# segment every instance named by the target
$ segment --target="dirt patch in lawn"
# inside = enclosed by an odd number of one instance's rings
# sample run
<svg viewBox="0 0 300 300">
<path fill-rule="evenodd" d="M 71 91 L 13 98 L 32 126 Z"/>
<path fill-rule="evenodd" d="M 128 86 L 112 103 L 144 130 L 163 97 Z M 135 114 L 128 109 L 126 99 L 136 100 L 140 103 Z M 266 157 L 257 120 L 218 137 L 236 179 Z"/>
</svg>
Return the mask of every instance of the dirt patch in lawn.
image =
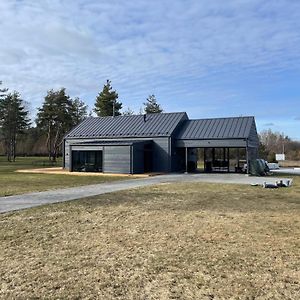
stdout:
<svg viewBox="0 0 300 300">
<path fill-rule="evenodd" d="M 151 176 L 159 175 L 159 173 L 139 174 L 133 174 L 135 175 L 130 174 L 112 173 L 92 172 L 71 172 L 62 168 L 63 167 L 51 167 L 53 168 L 48 168 L 28 169 L 24 169 L 18 170 L 15 172 L 20 173 L 29 173 L 50 174 L 59 174 L 63 175 L 80 176 L 97 176 L 104 177 L 102 176 L 121 177 L 133 177 L 137 178 L 139 177 L 143 178 Z"/>
<path fill-rule="evenodd" d="M 300 289 L 300 240 L 300 178 L 294 178 L 294 187 L 286 189 L 269 190 L 258 187 L 198 183 L 182 184 L 169 184 L 123 192 L 108 194 L 88 199 L 36 208 L 20 212 L 0 215 L 0 275 L 2 279 L 0 296 L 6 299 L 11 298 L 134 299 L 299 299 Z"/>
</svg>

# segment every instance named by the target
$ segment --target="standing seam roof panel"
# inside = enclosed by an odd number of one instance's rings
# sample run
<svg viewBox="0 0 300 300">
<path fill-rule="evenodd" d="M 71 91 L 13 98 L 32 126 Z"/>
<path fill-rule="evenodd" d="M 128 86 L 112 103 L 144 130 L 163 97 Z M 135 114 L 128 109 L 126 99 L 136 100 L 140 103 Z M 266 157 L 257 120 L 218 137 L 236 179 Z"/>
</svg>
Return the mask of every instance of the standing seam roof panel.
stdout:
<svg viewBox="0 0 300 300">
<path fill-rule="evenodd" d="M 147 117 L 149 117 L 150 119 L 148 122 L 150 122 L 148 130 L 148 131 L 151 135 L 153 131 L 154 132 L 156 131 L 154 130 L 156 126 L 155 120 L 154 116 L 151 120 L 151 115 L 152 114 L 148 115 L 150 116 L 146 115 L 146 121 L 145 123 L 147 122 Z M 161 125 L 163 125 L 164 121 L 164 117 L 162 117 L 161 120 Z M 144 128 L 143 133 L 147 132 L 146 131 L 146 128 L 144 123 L 144 127 L 143 125 Z"/>
<path fill-rule="evenodd" d="M 182 118 L 182 116 L 178 116 L 180 115 L 176 116 L 176 118 L 171 118 L 169 117 L 165 126 L 167 128 L 171 128 L 173 132 L 173 129 L 174 131 L 177 125 L 178 125 Z M 159 124 L 158 125 L 159 127 Z"/>
<path fill-rule="evenodd" d="M 248 127 L 249 119 L 248 117 L 247 120 L 246 118 L 243 122 L 243 125 L 240 132 L 240 135 L 243 136 L 245 135 Z"/>
<path fill-rule="evenodd" d="M 208 120 L 210 121 L 206 124 L 206 128 L 204 137 L 207 137 L 211 135 L 211 131 L 213 128 L 212 129 L 213 123 L 213 121 L 212 120 Z"/>
<path fill-rule="evenodd" d="M 238 119 L 238 124 L 235 131 L 235 135 L 236 137 L 240 137 L 241 135 L 240 134 L 243 123 L 243 120 L 242 119 Z"/>
<path fill-rule="evenodd" d="M 229 121 L 231 120 L 228 120 L 228 121 L 224 119 L 224 124 L 221 129 L 219 133 L 219 137 L 225 138 L 223 137 L 225 137 L 225 133 L 229 125 Z"/>
<path fill-rule="evenodd" d="M 146 121 L 144 124 L 143 128 L 144 128 L 143 132 L 145 133 L 147 132 L 151 134 L 154 132 L 157 132 L 157 136 L 158 135 L 158 131 L 154 131 L 156 130 L 154 129 L 158 126 L 156 126 L 156 122 L 155 118 L 150 115 L 152 114 L 147 114 L 149 115 L 146 115 Z M 161 122 L 161 126 L 163 127 L 165 122 L 165 116 L 163 116 L 160 121 Z M 147 125 L 145 123 L 147 123 L 147 117 L 149 118 L 149 127 L 147 131 L 146 128 L 147 130 Z"/>
<path fill-rule="evenodd" d="M 66 137 L 89 137 L 106 138 L 127 137 L 131 137 L 171 136 L 173 132 L 179 124 L 183 124 L 177 134 L 177 138 L 199 139 L 242 138 L 246 138 L 250 135 L 252 128 L 255 124 L 254 117 L 246 117 L 224 118 L 192 120 L 185 119 L 183 123 L 179 123 L 186 117 L 186 113 L 173 113 L 167 114 L 164 113 L 160 114 L 150 114 L 146 116 L 146 122 L 144 122 L 144 116 L 140 115 L 130 116 L 125 116 L 92 118 L 88 118 L 81 123 L 67 134 Z"/>
<path fill-rule="evenodd" d="M 201 123 L 203 122 L 199 122 L 199 124 L 200 125 L 196 126 L 196 130 L 193 132 L 193 136 L 197 136 L 202 129 Z"/>
<path fill-rule="evenodd" d="M 144 122 L 144 115 L 125 116 L 88 118 L 82 122 L 68 133 L 65 137 L 67 138 L 74 137 L 103 137 L 107 138 L 120 136 L 124 137 L 161 136 L 170 136 L 181 120 L 186 116 L 186 112 L 180 113 L 159 113 L 146 115 L 146 122 Z"/>
<path fill-rule="evenodd" d="M 204 124 L 205 124 L 204 120 L 200 120 L 200 123 L 201 129 L 199 133 L 199 136 L 202 136 L 205 130 L 205 128 Z"/>
<path fill-rule="evenodd" d="M 237 119 L 233 119 L 232 125 L 229 131 L 229 136 L 230 136 L 234 137 L 235 127 L 236 129 L 237 123 Z"/>
<path fill-rule="evenodd" d="M 216 119 L 214 123 L 213 121 L 213 127 L 212 125 L 211 129 L 209 133 L 209 136 L 216 136 L 215 133 L 218 125 L 220 121 L 219 119 Z"/>
<path fill-rule="evenodd" d="M 137 119 L 135 119 L 133 124 L 129 123 L 128 123 L 126 132 L 124 129 L 124 135 L 125 133 L 130 134 L 128 135 L 135 133 L 133 132 L 137 132 L 136 131 L 139 126 L 143 126 L 139 124 L 139 120 Z M 140 122 L 145 122 L 142 120 L 140 120 Z"/>
<path fill-rule="evenodd" d="M 197 123 L 195 122 L 191 122 L 190 135 L 192 138 L 194 136 L 196 131 L 197 131 Z"/>
<path fill-rule="evenodd" d="M 218 123 L 215 130 L 214 137 L 215 135 L 217 139 L 219 137 L 219 133 L 222 127 L 222 119 L 220 119 L 219 118 Z"/>
<path fill-rule="evenodd" d="M 130 131 L 130 127 L 131 127 L 129 123 L 128 123 L 124 124 L 124 126 L 122 128 L 122 135 L 126 134 L 125 133 Z"/>
<path fill-rule="evenodd" d="M 243 125 L 243 120 L 239 119 L 237 121 L 237 125 L 235 129 L 235 136 L 237 137 L 241 136 L 240 135 L 241 126 Z"/>
<path fill-rule="evenodd" d="M 246 129 L 248 121 L 248 119 L 244 119 L 246 120 L 243 120 L 243 123 L 240 130 L 239 135 L 242 136 L 245 134 Z"/>
<path fill-rule="evenodd" d="M 165 127 L 167 124 L 168 118 L 162 118 L 161 123 L 157 122 L 156 123 L 154 119 L 151 129 L 151 131 L 156 132 L 160 132 L 161 135 L 161 131 L 159 129 L 160 125 L 162 128 Z"/>
<path fill-rule="evenodd" d="M 254 119 L 255 118 L 249 117 L 248 119 L 247 126 L 245 130 L 245 134 L 249 136 L 251 131 L 251 129 L 253 125 L 253 122 L 255 126 Z"/>
<path fill-rule="evenodd" d="M 208 136 L 208 131 L 211 124 L 212 120 L 207 120 L 209 121 L 205 124 L 205 128 L 203 136 L 204 138 Z"/>
<path fill-rule="evenodd" d="M 229 119 L 227 123 L 226 131 L 224 133 L 224 137 L 226 137 L 230 136 L 229 133 L 233 125 L 233 119 Z"/>
<path fill-rule="evenodd" d="M 131 125 L 128 130 L 127 134 L 130 135 L 134 136 L 137 130 L 137 128 L 140 126 L 144 126 L 140 124 L 139 123 L 138 121 L 134 116 L 135 120 L 134 118 L 134 123 L 132 124 Z M 143 136 L 142 132 L 145 130 L 141 130 L 141 136 L 142 134 Z M 140 121 L 144 122 L 144 118 L 143 120 Z"/>
<path fill-rule="evenodd" d="M 178 123 L 179 123 L 181 118 L 179 118 L 179 116 L 174 117 L 176 118 L 170 118 L 170 116 L 169 116 L 165 118 L 165 122 L 163 123 L 163 127 L 165 128 L 169 128 L 173 131 Z M 157 122 L 155 128 L 153 128 L 159 132 L 162 130 L 160 130 L 160 126 L 159 122 Z M 167 134 L 167 132 L 164 132 L 164 134 Z"/>
<path fill-rule="evenodd" d="M 240 136 L 241 126 L 242 128 L 243 122 L 243 121 L 239 119 L 238 118 L 238 123 L 235 129 L 235 136 L 238 137 Z"/>
<path fill-rule="evenodd" d="M 236 119 L 236 124 L 234 128 L 233 129 L 233 136 L 236 137 L 238 136 L 238 133 L 240 124 L 240 120 L 238 119 Z"/>
<path fill-rule="evenodd" d="M 225 123 L 224 120 L 225 119 L 220 119 L 219 122 L 218 126 L 216 130 L 216 135 L 215 133 L 216 137 L 220 137 L 220 133 L 222 129 L 222 125 L 223 127 Z"/>
<path fill-rule="evenodd" d="M 126 123 L 124 123 L 122 127 L 120 129 L 120 133 L 121 135 L 125 135 L 127 131 L 128 133 L 130 132 L 132 127 L 131 126 L 127 121 Z M 136 120 L 135 119 L 135 124 L 137 124 Z"/>
<path fill-rule="evenodd" d="M 214 129 L 212 133 L 211 131 L 211 135 L 216 137 L 217 139 L 218 135 L 219 129 L 221 125 L 221 119 L 217 119 L 215 123 Z"/>
<path fill-rule="evenodd" d="M 240 138 L 248 138 L 252 127 L 254 123 L 254 117 L 231 117 L 233 118 L 228 118 L 193 120 L 189 120 L 185 121 L 183 126 L 181 130 L 177 135 L 177 139 L 217 139 Z"/>
<path fill-rule="evenodd" d="M 217 136 L 218 138 L 222 138 L 223 137 L 222 132 L 223 130 L 224 132 L 224 127 L 226 127 L 227 123 L 225 119 L 220 119 L 220 121 L 219 125 L 217 129 Z"/>
<path fill-rule="evenodd" d="M 200 135 L 199 134 L 203 129 L 203 127 L 201 125 L 203 122 L 199 122 L 198 124 L 200 125 L 197 126 L 196 127 L 196 128 L 193 133 L 193 137 L 194 136 Z M 193 122 L 196 123 L 197 124 L 197 122 Z"/>
</svg>

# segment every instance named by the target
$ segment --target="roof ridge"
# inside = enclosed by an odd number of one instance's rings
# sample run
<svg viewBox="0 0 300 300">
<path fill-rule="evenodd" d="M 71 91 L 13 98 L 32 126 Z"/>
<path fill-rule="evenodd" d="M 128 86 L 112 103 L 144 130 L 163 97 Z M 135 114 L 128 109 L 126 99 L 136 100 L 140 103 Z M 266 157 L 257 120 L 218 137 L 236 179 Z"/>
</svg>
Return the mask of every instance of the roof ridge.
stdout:
<svg viewBox="0 0 300 300">
<path fill-rule="evenodd" d="M 242 116 L 226 117 L 217 117 L 207 118 L 191 119 L 185 121 L 193 121 L 208 120 L 226 119 L 232 119 L 247 118 L 254 118 L 254 116 L 250 116 L 251 115 L 247 116 Z"/>
<path fill-rule="evenodd" d="M 92 118 L 96 119 L 99 118 L 112 118 L 129 117 L 139 116 L 143 116 L 146 114 L 135 114 L 131 115 L 126 115 L 110 116 L 90 116 L 85 119 Z M 153 113 L 149 113 L 145 115 L 159 115 L 176 114 L 186 114 L 186 112 L 182 111 L 180 112 L 169 112 Z"/>
</svg>

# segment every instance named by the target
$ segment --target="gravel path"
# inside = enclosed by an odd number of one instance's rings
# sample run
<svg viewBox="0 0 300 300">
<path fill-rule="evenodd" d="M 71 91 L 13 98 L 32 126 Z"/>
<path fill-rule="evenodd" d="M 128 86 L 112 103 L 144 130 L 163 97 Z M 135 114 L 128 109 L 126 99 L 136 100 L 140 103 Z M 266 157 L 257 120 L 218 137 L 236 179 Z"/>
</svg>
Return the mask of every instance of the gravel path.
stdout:
<svg viewBox="0 0 300 300">
<path fill-rule="evenodd" d="M 0 197 L 0 213 L 8 212 L 48 204 L 68 201 L 102 194 L 130 189 L 171 182 L 202 182 L 219 183 L 242 184 L 251 184 L 256 183 L 261 184 L 265 181 L 269 183 L 273 183 L 280 178 L 268 177 L 251 177 L 241 174 L 187 174 L 189 175 L 181 174 L 169 174 L 167 175 L 163 175 L 139 179 L 134 179 L 108 183 L 104 183 L 63 189 L 52 190 L 5 197 Z"/>
</svg>

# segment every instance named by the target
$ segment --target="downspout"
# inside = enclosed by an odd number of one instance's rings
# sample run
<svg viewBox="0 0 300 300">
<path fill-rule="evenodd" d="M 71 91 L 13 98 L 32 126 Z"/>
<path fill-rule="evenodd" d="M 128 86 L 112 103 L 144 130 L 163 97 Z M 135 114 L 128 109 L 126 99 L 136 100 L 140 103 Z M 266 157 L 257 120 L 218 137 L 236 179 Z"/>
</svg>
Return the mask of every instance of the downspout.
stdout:
<svg viewBox="0 0 300 300">
<path fill-rule="evenodd" d="M 227 147 L 227 155 L 228 169 L 228 173 L 230 173 L 230 149 L 231 148 Z"/>
<path fill-rule="evenodd" d="M 133 147 L 131 144 L 130 149 L 130 154 L 131 158 L 130 171 L 131 175 L 133 175 Z"/>
<path fill-rule="evenodd" d="M 247 168 L 247 173 L 249 176 L 250 171 L 249 173 L 250 165 L 249 157 L 248 150 L 248 139 L 246 139 L 246 154 Z"/>
<path fill-rule="evenodd" d="M 169 172 L 172 172 L 172 143 L 171 145 L 172 141 L 170 136 L 168 139 L 169 141 L 169 145 L 168 149 L 169 155 L 168 154 L 169 164 Z"/>
<path fill-rule="evenodd" d="M 73 172 L 73 164 L 72 151 L 72 147 L 73 146 L 69 145 L 69 171 L 72 172 Z"/>
<path fill-rule="evenodd" d="M 102 156 L 102 173 L 105 173 L 105 151 L 106 147 L 104 146 L 103 145 Z"/>
<path fill-rule="evenodd" d="M 65 137 L 63 140 L 63 147 L 62 151 L 63 159 L 63 169 L 65 169 Z"/>
<path fill-rule="evenodd" d="M 188 149 L 189 148 L 185 147 L 185 163 L 186 167 L 185 174 L 188 174 Z"/>
</svg>

